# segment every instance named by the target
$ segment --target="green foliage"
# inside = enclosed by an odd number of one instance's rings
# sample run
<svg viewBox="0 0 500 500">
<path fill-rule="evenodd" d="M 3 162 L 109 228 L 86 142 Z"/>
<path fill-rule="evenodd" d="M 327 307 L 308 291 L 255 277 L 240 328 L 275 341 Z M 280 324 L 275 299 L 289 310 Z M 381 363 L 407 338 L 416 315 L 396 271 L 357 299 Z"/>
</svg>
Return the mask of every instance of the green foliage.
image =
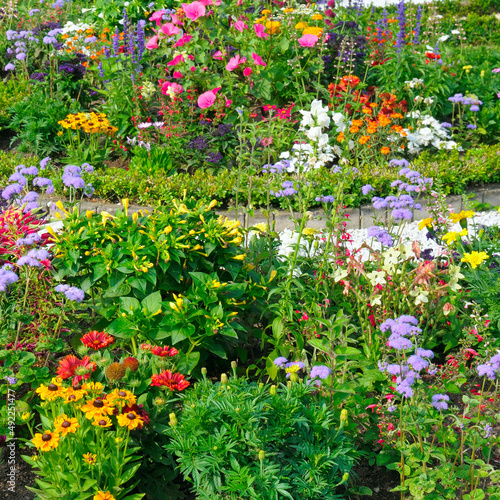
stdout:
<svg viewBox="0 0 500 500">
<path fill-rule="evenodd" d="M 175 454 L 181 471 L 185 478 L 193 483 L 193 489 L 199 499 L 252 499 L 267 500 L 284 498 L 295 499 L 338 499 L 345 498 L 338 486 L 345 482 L 357 456 L 349 439 L 338 422 L 340 411 L 332 409 L 313 387 L 302 383 L 291 383 L 287 386 L 262 386 L 240 378 L 231 378 L 224 383 L 200 382 L 183 397 L 183 410 L 177 414 L 178 423 L 165 432 L 173 440 L 166 448 Z"/>
<path fill-rule="evenodd" d="M 17 150 L 24 152 L 31 152 L 43 156 L 59 152 L 63 150 L 63 141 L 59 138 L 60 127 L 57 122 L 62 120 L 70 113 L 75 113 L 79 111 L 78 103 L 60 97 L 54 98 L 40 92 L 36 92 L 28 98 L 14 104 L 7 110 L 12 116 L 9 127 L 16 132 L 15 140 L 21 140 Z"/>
<path fill-rule="evenodd" d="M 266 293 L 266 277 L 245 271 L 243 261 L 245 256 L 240 247 L 243 240 L 238 223 L 216 215 L 212 209 L 216 202 L 208 206 L 186 199 L 155 211 L 150 215 L 140 214 L 127 215 L 127 209 L 118 211 L 114 217 L 106 212 L 97 215 L 90 212 L 79 214 L 76 210 L 65 218 L 63 234 L 56 237 L 54 266 L 57 276 L 81 288 L 92 296 L 92 307 L 101 318 L 97 325 L 135 346 L 136 338 L 173 344 L 183 352 L 179 368 L 190 373 L 199 362 L 200 356 L 205 359 L 209 352 L 225 359 L 245 333 L 238 316 L 250 307 L 250 303 Z"/>
<path fill-rule="evenodd" d="M 30 82 L 21 76 L 10 78 L 5 82 L 0 80 L 0 130 L 8 127 L 10 115 L 8 111 L 9 107 L 21 101 L 31 93 L 31 87 Z"/>
</svg>

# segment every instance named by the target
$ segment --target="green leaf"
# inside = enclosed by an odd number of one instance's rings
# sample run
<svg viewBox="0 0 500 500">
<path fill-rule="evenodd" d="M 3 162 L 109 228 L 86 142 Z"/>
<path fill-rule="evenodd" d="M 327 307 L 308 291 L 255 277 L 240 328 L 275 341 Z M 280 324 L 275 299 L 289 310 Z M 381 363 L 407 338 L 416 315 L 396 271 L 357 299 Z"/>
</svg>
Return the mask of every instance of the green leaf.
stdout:
<svg viewBox="0 0 500 500">
<path fill-rule="evenodd" d="M 139 309 L 140 309 L 140 305 L 139 301 L 135 298 L 131 297 L 120 297 L 120 307 L 125 313 L 129 314 L 133 313 Z"/>
<path fill-rule="evenodd" d="M 121 285 L 115 288 L 113 287 L 108 288 L 104 294 L 104 297 L 109 298 L 121 297 L 125 296 L 129 294 L 131 290 L 131 288 L 128 284 L 124 283 L 121 284 Z"/>
<path fill-rule="evenodd" d="M 200 352 L 192 352 L 188 354 L 180 353 L 176 356 L 178 356 L 177 361 L 177 369 L 182 373 L 190 374 L 192 370 L 196 367 L 199 361 L 200 357 Z"/>
<path fill-rule="evenodd" d="M 162 297 L 160 292 L 156 291 L 146 297 L 142 300 L 141 305 L 146 309 L 148 313 L 147 315 L 152 315 L 156 313 L 161 309 L 162 303 Z"/>
</svg>

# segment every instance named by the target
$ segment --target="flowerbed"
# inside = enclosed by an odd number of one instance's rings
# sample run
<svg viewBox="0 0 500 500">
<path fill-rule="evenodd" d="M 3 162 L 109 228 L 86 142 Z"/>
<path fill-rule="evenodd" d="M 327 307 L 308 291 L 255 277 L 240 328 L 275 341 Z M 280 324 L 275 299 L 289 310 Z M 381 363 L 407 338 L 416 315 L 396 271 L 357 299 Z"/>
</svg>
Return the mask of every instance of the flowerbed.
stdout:
<svg viewBox="0 0 500 500">
<path fill-rule="evenodd" d="M 445 195 L 464 192 L 469 186 L 498 181 L 499 54 L 487 47 L 469 47 L 473 21 L 452 17 L 449 5 L 406 6 L 404 2 L 386 9 L 321 4 L 196 1 L 180 5 L 60 0 L 54 3 L 10 3 L 0 10 L 2 73 L 0 126 L 11 129 L 15 150 L 0 154 L 0 379 L 3 455 L 9 474 L 6 499 L 22 492 L 16 480 L 18 452 L 36 475 L 28 491 L 40 499 L 138 500 L 144 498 L 351 499 L 378 494 L 355 472 L 361 463 L 394 471 L 400 482 L 387 494 L 406 499 L 500 499 L 500 393 L 499 227 L 478 225 L 473 203 L 464 195 L 463 210 L 453 212 Z M 375 220 L 361 248 L 352 248 L 344 208 L 371 203 L 384 220 Z M 404 229 L 425 201 L 429 214 L 418 226 L 434 243 L 434 252 L 403 240 Z M 268 221 L 249 227 L 214 212 L 221 206 L 250 214 L 258 206 Z M 116 214 L 80 209 L 80 200 L 97 196 L 122 203 Z M 290 212 L 295 228 L 278 235 L 271 211 L 278 207 Z M 310 209 L 322 207 L 326 218 L 323 231 L 310 227 Z M 55 230 L 44 207 L 47 199 L 54 200 L 60 229 Z M 496 5 L 482 3 L 474 9 L 494 24 Z M 128 211 L 131 201 L 155 207 L 138 213 Z"/>
</svg>

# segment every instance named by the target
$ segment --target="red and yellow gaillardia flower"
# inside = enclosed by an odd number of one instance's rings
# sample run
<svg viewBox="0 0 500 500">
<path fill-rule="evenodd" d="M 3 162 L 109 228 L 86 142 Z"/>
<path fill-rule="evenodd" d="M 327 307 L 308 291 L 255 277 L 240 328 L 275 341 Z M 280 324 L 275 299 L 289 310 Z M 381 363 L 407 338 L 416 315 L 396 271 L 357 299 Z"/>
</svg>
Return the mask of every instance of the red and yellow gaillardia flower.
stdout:
<svg viewBox="0 0 500 500">
<path fill-rule="evenodd" d="M 102 349 L 108 346 L 114 342 L 114 338 L 106 333 L 104 332 L 92 331 L 80 337 L 81 342 L 87 347 L 96 350 Z"/>
<path fill-rule="evenodd" d="M 176 355 L 180 352 L 179 351 L 173 347 L 169 349 L 169 346 L 156 346 L 151 349 L 151 353 L 158 356 L 163 357 L 171 357 Z"/>
<path fill-rule="evenodd" d="M 157 375 L 153 375 L 150 386 L 166 387 L 172 391 L 176 390 L 181 391 L 188 387 L 191 383 L 184 379 L 184 375 L 177 373 L 173 373 L 169 370 L 164 370 Z"/>
<path fill-rule="evenodd" d="M 83 380 L 87 380 L 92 372 L 96 370 L 96 363 L 90 361 L 90 359 L 87 355 L 80 360 L 75 355 L 67 355 L 65 358 L 59 361 L 59 366 L 57 370 L 57 375 L 63 379 L 68 379 L 73 377 L 73 385 Z"/>
</svg>

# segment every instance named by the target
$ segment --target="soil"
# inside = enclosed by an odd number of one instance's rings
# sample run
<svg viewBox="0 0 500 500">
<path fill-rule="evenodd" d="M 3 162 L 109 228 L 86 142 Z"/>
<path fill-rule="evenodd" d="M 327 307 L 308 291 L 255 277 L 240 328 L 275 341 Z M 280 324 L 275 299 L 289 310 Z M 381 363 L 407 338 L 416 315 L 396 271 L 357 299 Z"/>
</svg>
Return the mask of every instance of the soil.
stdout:
<svg viewBox="0 0 500 500">
<path fill-rule="evenodd" d="M 27 486 L 32 487 L 36 487 L 35 480 L 36 475 L 32 471 L 31 466 L 22 459 L 20 455 L 29 455 L 34 453 L 27 449 L 20 450 L 20 443 L 16 442 L 15 455 L 15 477 L 15 484 L 13 490 L 8 488 L 12 486 L 9 482 L 9 478 L 8 474 L 12 465 L 8 463 L 10 458 L 9 454 L 10 452 L 8 447 L 0 448 L 1 451 L 2 463 L 0 463 L 0 498 L 3 500 L 32 500 L 36 495 L 25 488 Z"/>
<path fill-rule="evenodd" d="M 373 493 L 372 496 L 358 496 L 359 499 L 365 498 L 372 500 L 400 500 L 400 493 L 392 493 L 389 491 L 400 484 L 400 479 L 399 474 L 395 471 L 387 469 L 381 466 L 369 465 L 368 461 L 361 461 L 357 466 L 353 468 L 352 475 L 354 478 L 356 474 L 355 484 L 358 486 L 365 486 L 371 489 Z"/>
<path fill-rule="evenodd" d="M 11 141 L 15 134 L 13 131 L 7 129 L 4 129 L 0 130 L 0 151 L 8 151 L 12 150 L 11 145 Z"/>
</svg>

